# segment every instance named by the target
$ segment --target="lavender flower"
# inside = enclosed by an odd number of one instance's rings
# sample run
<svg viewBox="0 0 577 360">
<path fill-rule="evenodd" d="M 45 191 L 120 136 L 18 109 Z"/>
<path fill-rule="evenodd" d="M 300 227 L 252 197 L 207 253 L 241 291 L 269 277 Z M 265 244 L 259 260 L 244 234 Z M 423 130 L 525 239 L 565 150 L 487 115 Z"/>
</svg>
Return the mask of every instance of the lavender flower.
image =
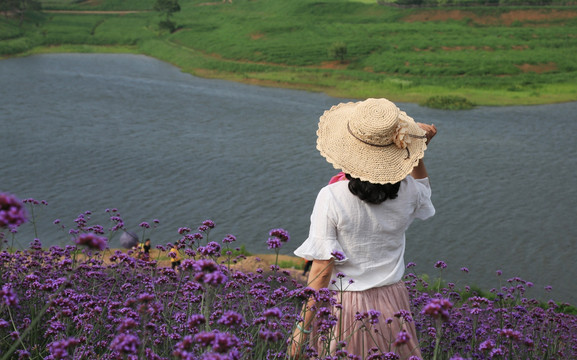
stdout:
<svg viewBox="0 0 577 360">
<path fill-rule="evenodd" d="M 0 292 L 0 299 L 2 299 L 2 303 L 9 307 L 12 307 L 18 305 L 19 301 L 15 291 L 11 284 L 4 284 L 1 289 Z"/>
<path fill-rule="evenodd" d="M 499 335 L 503 336 L 507 338 L 511 339 L 515 341 L 520 341 L 521 339 L 522 334 L 518 331 L 512 329 L 506 328 L 499 330 Z"/>
<path fill-rule="evenodd" d="M 395 312 L 394 316 L 398 318 L 403 319 L 404 322 L 409 323 L 413 322 L 413 319 L 410 311 L 400 309 L 396 314 Z"/>
<path fill-rule="evenodd" d="M 267 240 L 267 245 L 269 249 L 277 249 L 281 247 L 282 245 L 280 238 L 272 237 Z"/>
<path fill-rule="evenodd" d="M 231 334 L 227 333 L 216 333 L 214 339 L 211 344 L 214 351 L 218 353 L 225 353 L 229 351 L 234 347 L 238 345 L 239 342 L 237 337 Z"/>
<path fill-rule="evenodd" d="M 136 328 L 139 324 L 135 319 L 131 318 L 124 318 L 120 323 L 117 328 L 117 331 L 121 333 L 125 332 L 128 330 Z"/>
<path fill-rule="evenodd" d="M 283 335 L 280 331 L 272 330 L 265 328 L 261 328 L 259 331 L 259 338 L 265 340 L 265 341 L 276 342 L 282 340 L 284 336 Z"/>
<path fill-rule="evenodd" d="M 198 248 L 198 252 L 203 255 L 206 256 L 213 256 L 217 257 L 220 256 L 220 252 L 221 248 L 219 243 L 215 242 L 209 242 L 206 246 Z"/>
<path fill-rule="evenodd" d="M 282 229 L 274 229 L 269 232 L 269 236 L 278 238 L 281 242 L 287 242 L 290 240 L 290 236 L 288 232 L 286 230 Z"/>
<path fill-rule="evenodd" d="M 383 353 L 382 357 L 376 358 L 378 357 L 372 357 L 371 359 L 371 356 L 367 357 L 367 360 L 377 359 L 390 360 L 396 360 L 400 359 L 400 356 L 397 354 L 393 352 L 388 352 L 384 354 Z M 376 356 L 380 356 L 381 355 L 373 354 Z"/>
<path fill-rule="evenodd" d="M 453 304 L 447 299 L 441 299 L 435 298 L 430 300 L 430 301 L 424 308 L 422 312 L 424 314 L 429 315 L 436 319 L 440 318 L 446 322 L 450 316 L 449 311 L 452 307 Z"/>
<path fill-rule="evenodd" d="M 191 315 L 187 322 L 187 327 L 190 329 L 196 328 L 200 325 L 204 324 L 206 321 L 205 317 L 203 315 L 199 314 L 195 314 Z"/>
<path fill-rule="evenodd" d="M 341 261 L 346 259 L 346 256 L 340 251 L 334 250 L 336 251 L 331 252 L 331 254 L 337 261 Z"/>
<path fill-rule="evenodd" d="M 0 228 L 15 228 L 26 222 L 28 219 L 27 213 L 24 207 L 24 204 L 19 199 L 12 195 L 7 193 L 0 193 Z"/>
<path fill-rule="evenodd" d="M 499 347 L 492 349 L 490 352 L 490 358 L 498 358 L 505 355 L 506 354 L 506 350 L 505 349 L 501 347 Z"/>
<path fill-rule="evenodd" d="M 55 341 L 51 343 L 47 346 L 50 353 L 53 358 L 58 359 L 68 359 L 69 355 L 68 349 L 74 347 L 80 343 L 80 340 L 75 338 L 70 338 L 62 340 Z"/>
<path fill-rule="evenodd" d="M 397 335 L 396 339 L 394 343 L 395 346 L 398 346 L 406 344 L 410 341 L 411 337 L 409 333 L 407 331 L 403 330 L 401 330 Z"/>
<path fill-rule="evenodd" d="M 42 245 L 39 239 L 35 238 L 30 244 L 30 248 L 33 250 L 42 250 Z"/>
<path fill-rule="evenodd" d="M 138 353 L 138 349 L 140 345 L 140 339 L 136 336 L 132 334 L 126 333 L 120 333 L 114 338 L 110 344 L 110 346 L 113 350 L 117 351 L 122 354 L 131 354 L 135 355 Z"/>
<path fill-rule="evenodd" d="M 436 268 L 444 269 L 447 268 L 447 264 L 445 262 L 441 261 L 437 261 L 435 265 L 435 269 Z"/>
<path fill-rule="evenodd" d="M 181 235 L 184 235 L 190 232 L 191 230 L 190 228 L 186 227 L 182 227 L 178 229 L 178 233 Z"/>
<path fill-rule="evenodd" d="M 236 237 L 233 235 L 229 234 L 228 233 L 222 241 L 224 243 L 232 243 L 232 242 L 236 241 Z"/>
<path fill-rule="evenodd" d="M 210 229 L 213 229 L 215 227 L 215 223 L 211 220 L 206 220 L 203 222 L 203 226 L 205 226 Z"/>
<path fill-rule="evenodd" d="M 379 320 L 378 318 L 382 315 L 381 314 L 379 311 L 370 309 L 367 313 L 369 318 L 369 322 L 372 324 L 376 324 L 380 321 Z"/>
<path fill-rule="evenodd" d="M 85 233 L 80 235 L 75 239 L 75 243 L 79 245 L 87 246 L 88 248 L 102 251 L 102 250 L 106 249 L 107 245 L 107 238 L 96 235 L 92 233 Z"/>
<path fill-rule="evenodd" d="M 272 317 L 281 318 L 282 316 L 282 312 L 279 308 L 275 307 L 273 308 L 271 308 L 264 311 L 263 314 L 266 317 Z"/>
<path fill-rule="evenodd" d="M 302 354 L 312 360 L 329 359 L 397 359 L 392 349 L 371 349 L 368 354 L 350 354 L 343 339 L 334 339 L 338 324 L 337 316 L 344 305 L 337 303 L 338 293 L 327 289 L 316 291 L 303 285 L 288 272 L 281 273 L 275 264 L 270 272 L 266 263 L 251 272 L 218 264 L 213 256 L 219 248 L 208 243 L 202 253 L 192 246 L 196 237 L 200 239 L 207 234 L 182 231 L 181 238 L 170 240 L 188 255 L 177 272 L 171 269 L 165 255 L 163 261 L 153 264 L 135 259 L 131 254 L 117 250 L 108 260 L 98 255 L 76 253 L 76 246 L 43 248 L 39 240 L 34 240 L 25 251 L 0 251 L 0 317 L 0 351 L 3 357 L 21 359 L 39 356 L 48 359 L 139 359 L 161 360 L 171 358 L 192 360 L 211 359 L 280 359 L 286 357 L 288 339 L 295 322 L 302 321 L 302 303 L 313 296 L 316 301 L 314 322 L 320 341 L 337 343 L 336 351 L 329 355 L 306 345 Z M 372 336 L 387 336 L 370 323 L 391 327 L 393 323 L 414 324 L 424 358 L 468 359 L 511 358 L 535 359 L 550 358 L 566 359 L 577 358 L 577 317 L 565 311 L 570 305 L 551 300 L 547 303 L 524 297 L 525 288 L 533 286 L 531 282 L 513 276 L 486 297 L 481 297 L 475 288 L 448 282 L 430 287 L 425 278 L 412 273 L 405 276 L 405 284 L 411 296 L 411 308 L 386 317 L 374 310 L 356 314 L 354 331 L 370 331 Z M 77 216 L 76 237 L 97 236 L 104 228 L 89 225 L 90 211 Z M 402 329 L 390 339 L 390 346 L 406 347 L 409 340 L 408 332 Z M 282 246 L 283 231 L 271 230 L 271 236 Z M 42 304 L 50 305 L 45 313 L 30 310 L 42 308 Z M 168 247 L 164 244 L 156 247 L 166 254 Z M 8 353 L 12 343 L 18 343 L 18 349 Z M 234 237 L 228 234 L 220 245 Z M 111 210 L 111 219 L 120 215 Z M 201 225 L 208 231 L 212 223 Z M 36 324 L 33 332 L 26 331 Z M 439 262 L 439 269 L 447 265 Z"/>
<path fill-rule="evenodd" d="M 223 314 L 223 315 L 218 321 L 218 323 L 229 327 L 233 327 L 241 325 L 243 322 L 243 316 L 240 314 L 234 311 L 228 311 Z"/>
</svg>

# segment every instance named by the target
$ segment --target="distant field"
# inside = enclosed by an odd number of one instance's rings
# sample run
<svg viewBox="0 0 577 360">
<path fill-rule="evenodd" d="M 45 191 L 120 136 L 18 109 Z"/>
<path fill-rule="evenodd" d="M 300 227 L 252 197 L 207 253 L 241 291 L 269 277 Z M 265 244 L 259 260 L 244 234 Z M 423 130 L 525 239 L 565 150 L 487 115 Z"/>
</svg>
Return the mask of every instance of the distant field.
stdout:
<svg viewBox="0 0 577 360">
<path fill-rule="evenodd" d="M 85 9 L 90 8 L 102 10 L 149 10 L 153 8 L 154 0 L 88 0 L 84 1 L 72 0 L 40 0 L 44 9 Z"/>
<path fill-rule="evenodd" d="M 62 0 L 43 0 L 45 8 L 69 10 L 141 11 L 133 14 L 82 14 L 50 13 L 34 19 L 22 29 L 5 19 L 0 20 L 0 55 L 28 54 L 32 51 L 99 51 L 103 49 L 143 53 L 172 63 L 193 74 L 267 85 L 306 89 L 347 97 L 385 96 L 395 100 L 421 102 L 433 95 L 460 95 L 478 104 L 534 104 L 577 100 L 577 7 L 527 7 L 399 8 L 380 5 L 370 0 L 341 0 L 323 1 L 301 0 L 233 0 L 233 4 L 194 0 L 180 1 L 182 10 L 172 17 L 178 28 L 172 35 L 158 30 L 159 15 L 151 10 L 154 0 L 96 0 L 79 3 Z M 333 56 L 335 46 L 343 47 L 346 53 L 340 59 Z"/>
</svg>

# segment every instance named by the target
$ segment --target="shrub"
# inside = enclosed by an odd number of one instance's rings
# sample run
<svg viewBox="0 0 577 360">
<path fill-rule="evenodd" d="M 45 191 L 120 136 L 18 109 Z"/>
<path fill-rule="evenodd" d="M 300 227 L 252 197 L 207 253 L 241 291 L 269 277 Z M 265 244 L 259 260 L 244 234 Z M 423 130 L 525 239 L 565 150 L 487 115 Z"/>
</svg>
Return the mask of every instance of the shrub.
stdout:
<svg viewBox="0 0 577 360">
<path fill-rule="evenodd" d="M 163 20 L 158 23 L 158 25 L 160 30 L 163 31 L 167 31 L 171 33 L 172 33 L 176 30 L 177 26 L 176 25 L 173 21 L 169 20 Z"/>
<path fill-rule="evenodd" d="M 329 47 L 328 52 L 329 57 L 335 59 L 339 60 L 342 64 L 342 61 L 343 63 L 347 53 L 347 46 L 345 43 L 341 42 L 335 42 Z"/>
<path fill-rule="evenodd" d="M 472 109 L 475 105 L 466 99 L 466 98 L 458 96 L 431 96 L 421 105 L 425 106 L 438 109 L 453 110 L 461 110 Z"/>
</svg>

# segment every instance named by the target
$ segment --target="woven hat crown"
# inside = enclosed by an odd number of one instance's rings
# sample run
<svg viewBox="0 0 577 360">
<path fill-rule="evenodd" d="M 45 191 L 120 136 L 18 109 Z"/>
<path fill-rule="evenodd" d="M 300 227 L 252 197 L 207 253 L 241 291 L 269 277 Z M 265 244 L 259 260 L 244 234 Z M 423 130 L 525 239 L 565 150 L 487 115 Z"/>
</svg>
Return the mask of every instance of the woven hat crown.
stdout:
<svg viewBox="0 0 577 360">
<path fill-rule="evenodd" d="M 363 142 L 371 145 L 382 146 L 386 146 L 393 143 L 393 139 L 399 122 L 400 111 L 395 104 L 386 99 L 369 99 L 360 103 L 355 107 L 354 114 L 348 121 L 348 130 L 354 137 Z"/>
<path fill-rule="evenodd" d="M 390 101 L 386 99 L 372 99 L 356 102 L 341 103 L 324 112 L 320 119 L 317 134 L 317 148 L 323 157 L 336 168 L 356 178 L 373 183 L 395 183 L 404 179 L 423 156 L 426 148 L 426 134 L 415 122 L 412 118 Z"/>
</svg>

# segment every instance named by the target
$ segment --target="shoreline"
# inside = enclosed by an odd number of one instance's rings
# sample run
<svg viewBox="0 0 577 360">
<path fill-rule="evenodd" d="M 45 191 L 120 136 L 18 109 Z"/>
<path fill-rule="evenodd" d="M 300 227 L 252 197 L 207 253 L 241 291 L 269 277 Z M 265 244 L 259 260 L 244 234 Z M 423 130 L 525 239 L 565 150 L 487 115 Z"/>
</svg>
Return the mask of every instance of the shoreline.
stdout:
<svg viewBox="0 0 577 360">
<path fill-rule="evenodd" d="M 405 9 L 371 4 L 331 8 L 321 19 L 316 12 L 304 11 L 303 4 L 275 2 L 254 4 L 240 2 L 225 6 L 221 3 L 193 3 L 174 13 L 174 29 L 170 33 L 158 27 L 156 13 L 144 4 L 111 6 L 107 4 L 55 5 L 38 14 L 38 19 L 28 19 L 22 28 L 9 19 L 0 22 L 7 30 L 0 59 L 50 53 L 96 53 L 144 55 L 171 64 L 184 73 L 207 79 L 217 79 L 252 85 L 321 93 L 331 97 L 354 99 L 383 97 L 395 102 L 424 104 L 433 97 L 442 95 L 441 107 L 450 108 L 456 96 L 478 106 L 523 106 L 577 102 L 577 73 L 565 54 L 575 49 L 575 44 L 562 40 L 564 36 L 571 36 L 577 24 L 577 11 L 557 6 L 532 7 L 528 6 L 424 8 Z M 256 11 L 267 15 L 257 24 L 249 19 Z M 344 45 L 344 55 L 338 56 L 333 53 L 335 43 Z M 360 21 L 358 28 L 344 31 L 351 21 Z M 370 35 L 367 39 L 351 35 L 351 31 Z M 433 41 L 422 39 L 432 32 L 437 35 Z M 218 24 L 223 18 L 231 20 L 226 27 Z M 279 15 L 279 4 L 287 14 Z M 319 36 L 319 27 L 326 32 Z"/>
<path fill-rule="evenodd" d="M 230 265 L 236 268 L 241 268 L 245 271 L 249 269 L 255 270 L 259 267 L 264 268 L 275 264 L 277 258 L 277 254 L 250 254 L 248 255 L 242 255 L 246 258 L 238 260 L 236 264 L 232 264 Z M 278 265 L 281 269 L 286 270 L 302 271 L 305 260 L 296 256 L 279 254 L 278 257 Z M 162 251 L 154 248 L 150 250 L 150 258 L 152 261 L 156 261 L 159 266 L 170 267 L 170 261 L 167 251 Z M 106 263 L 109 257 L 117 251 L 127 254 L 132 251 L 131 256 L 136 258 L 136 251 L 130 249 L 118 248 L 108 248 L 102 252 L 103 259 Z M 226 260 L 225 256 L 221 256 L 218 263 L 226 265 Z M 232 255 L 233 260 L 239 255 Z"/>
<path fill-rule="evenodd" d="M 384 90 L 361 81 L 351 81 L 350 87 L 345 88 L 331 87 L 321 83 L 313 83 L 302 79 L 307 76 L 305 67 L 304 75 L 299 71 L 300 67 L 292 67 L 275 64 L 266 66 L 274 66 L 286 71 L 279 76 L 292 77 L 292 82 L 272 78 L 268 79 L 259 78 L 260 73 L 254 73 L 252 77 L 244 73 L 238 73 L 210 70 L 200 67 L 190 67 L 177 61 L 172 60 L 160 53 L 156 54 L 134 47 L 118 46 L 69 45 L 36 47 L 26 52 L 9 56 L 4 55 L 0 56 L 0 60 L 38 55 L 57 54 L 101 54 L 124 55 L 143 55 L 164 62 L 178 68 L 181 72 L 202 78 L 235 82 L 250 85 L 320 93 L 337 98 L 360 99 L 383 96 L 394 102 L 421 104 L 432 95 L 447 96 L 462 96 L 472 101 L 477 106 L 521 106 L 550 105 L 568 103 L 577 101 L 577 97 L 568 90 L 562 93 L 552 91 L 538 96 L 527 94 L 527 96 L 517 93 L 506 96 L 504 92 L 498 92 L 492 89 L 483 89 L 463 88 L 456 92 L 452 89 L 441 86 L 433 88 L 429 86 L 422 86 L 409 93 L 389 93 Z M 251 64 L 251 62 L 225 59 L 217 59 L 217 61 L 223 61 L 239 64 Z M 193 49 L 189 49 L 194 53 L 192 59 L 197 61 L 198 52 Z M 323 68 L 319 67 L 310 67 L 309 70 L 316 71 Z M 211 58 L 211 56 L 200 54 L 201 58 L 205 56 Z M 551 84 L 547 87 L 555 88 Z M 480 103 L 477 99 L 483 99 Z"/>
<path fill-rule="evenodd" d="M 230 264 L 230 269 L 247 273 L 253 273 L 260 268 L 266 273 L 271 271 L 270 266 L 275 264 L 278 259 L 279 272 L 287 272 L 289 276 L 298 282 L 306 286 L 308 281 L 308 275 L 302 275 L 305 260 L 293 255 L 279 254 L 277 259 L 277 254 L 257 254 L 243 255 L 246 257 Z M 156 267 L 170 267 L 170 260 L 167 255 L 167 251 L 162 251 L 152 248 L 150 259 L 157 262 Z M 109 263 L 108 259 L 116 251 L 120 251 L 126 254 L 132 250 L 121 248 L 109 248 L 101 252 L 103 260 L 105 264 Z M 477 291 L 480 291 L 487 295 L 490 291 L 475 284 L 468 284 Z M 217 261 L 218 265 L 228 266 L 224 256 Z M 577 312 L 577 308 L 569 302 L 565 302 L 569 307 Z M 419 273 L 419 276 L 424 276 L 428 279 L 431 275 L 427 273 Z M 132 257 L 136 258 L 135 254 L 131 254 Z M 461 287 L 460 291 L 465 291 Z M 543 297 L 540 301 L 545 301 Z M 561 304 L 561 300 L 556 300 Z M 234 260 L 236 256 L 231 257 Z M 443 281 L 448 281 L 444 278 Z M 85 255 L 82 254 L 81 258 Z"/>
<path fill-rule="evenodd" d="M 276 260 L 281 272 L 285 271 L 289 273 L 291 277 L 300 282 L 306 284 L 309 275 L 304 276 L 302 273 L 305 261 L 304 259 L 291 255 L 278 254 L 278 260 L 276 254 L 252 254 L 248 255 L 244 255 L 244 259 L 240 259 L 230 263 L 230 268 L 239 271 L 246 272 L 254 272 L 259 268 L 265 271 L 270 271 L 270 266 L 275 265 Z M 154 248 L 150 250 L 150 261 L 156 261 L 156 266 L 161 267 L 171 267 L 171 262 L 166 251 L 161 251 Z M 117 251 L 127 254 L 134 258 L 138 258 L 136 252 L 130 253 L 135 250 L 120 248 L 109 248 L 101 252 L 104 264 L 110 264 L 109 258 Z M 227 266 L 226 258 L 223 256 L 219 259 L 218 264 Z M 232 256 L 231 260 L 235 260 L 238 256 Z M 85 258 L 84 254 L 79 258 Z"/>
</svg>

